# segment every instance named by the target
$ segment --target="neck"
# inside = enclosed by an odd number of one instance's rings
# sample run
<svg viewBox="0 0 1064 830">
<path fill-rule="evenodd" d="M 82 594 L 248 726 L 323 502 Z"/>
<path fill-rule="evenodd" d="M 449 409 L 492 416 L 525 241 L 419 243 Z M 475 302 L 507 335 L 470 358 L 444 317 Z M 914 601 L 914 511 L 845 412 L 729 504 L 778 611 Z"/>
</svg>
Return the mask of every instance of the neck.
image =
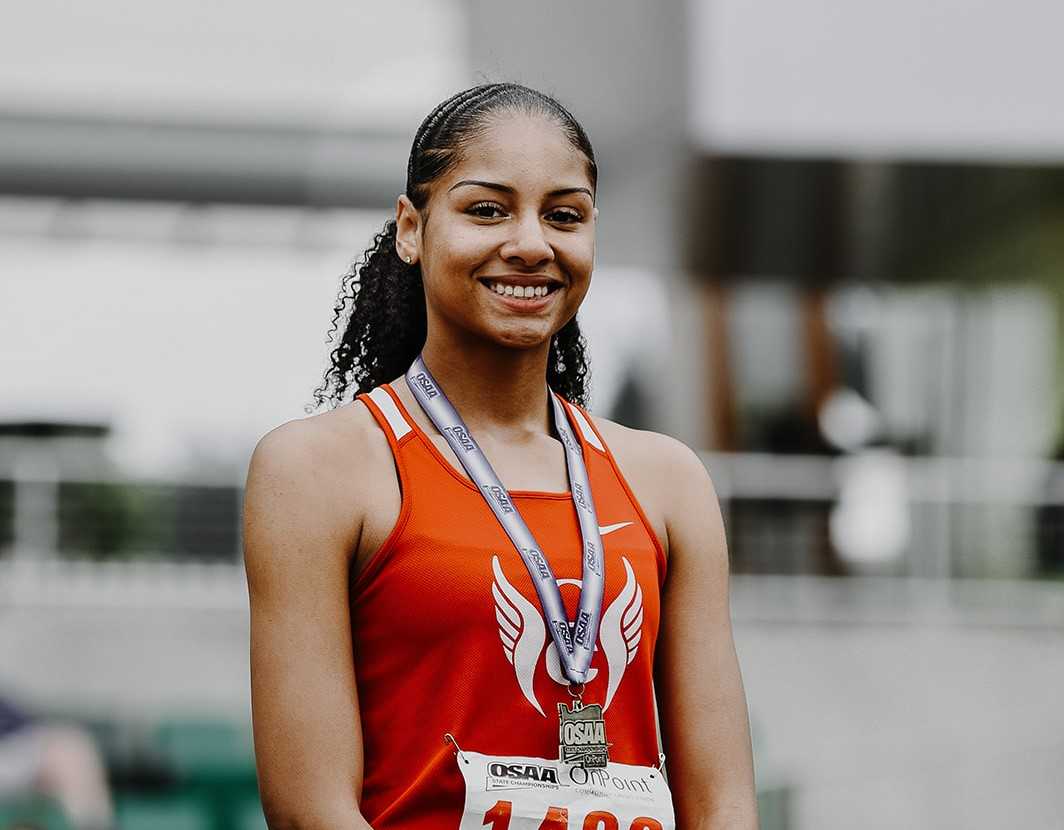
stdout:
<svg viewBox="0 0 1064 830">
<path fill-rule="evenodd" d="M 451 343 L 430 333 L 422 352 L 424 362 L 451 402 L 474 434 L 489 432 L 550 434 L 546 377 L 549 343 L 530 349 L 506 349 L 483 341 L 475 342 Z"/>
</svg>

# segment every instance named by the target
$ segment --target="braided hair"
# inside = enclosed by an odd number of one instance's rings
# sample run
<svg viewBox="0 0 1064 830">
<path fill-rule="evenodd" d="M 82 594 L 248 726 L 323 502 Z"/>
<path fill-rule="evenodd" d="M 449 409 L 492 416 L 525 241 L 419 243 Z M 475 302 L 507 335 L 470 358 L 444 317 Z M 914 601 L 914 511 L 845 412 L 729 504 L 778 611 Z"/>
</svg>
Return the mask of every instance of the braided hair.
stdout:
<svg viewBox="0 0 1064 830">
<path fill-rule="evenodd" d="M 404 373 L 423 347 L 427 333 L 426 311 L 420 263 L 406 264 L 396 252 L 396 220 L 390 219 L 342 280 L 329 333 L 330 341 L 334 342 L 342 319 L 347 321 L 338 343 L 330 353 L 331 365 L 325 370 L 322 383 L 313 393 L 317 407 L 328 401 L 336 407 L 351 384 L 358 395 Z M 594 189 L 597 183 L 597 168 L 589 138 L 571 113 L 552 97 L 515 83 L 493 83 L 471 87 L 442 102 L 425 118 L 414 137 L 407 166 L 406 195 L 426 220 L 430 185 L 460 162 L 462 150 L 489 128 L 491 115 L 508 111 L 549 117 L 556 121 L 574 147 L 586 157 L 588 175 Z M 587 406 L 589 369 L 584 339 L 575 316 L 551 338 L 546 379 L 552 388 L 572 402 Z"/>
</svg>

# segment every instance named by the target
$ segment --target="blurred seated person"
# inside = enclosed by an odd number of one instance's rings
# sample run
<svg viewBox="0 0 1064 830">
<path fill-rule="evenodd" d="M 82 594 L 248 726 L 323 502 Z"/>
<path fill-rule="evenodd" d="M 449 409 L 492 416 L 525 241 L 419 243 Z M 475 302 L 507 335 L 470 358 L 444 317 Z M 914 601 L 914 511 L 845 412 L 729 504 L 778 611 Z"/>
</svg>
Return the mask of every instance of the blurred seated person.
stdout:
<svg viewBox="0 0 1064 830">
<path fill-rule="evenodd" d="M 0 800 L 36 794 L 51 797 L 60 805 L 72 825 L 79 830 L 112 830 L 115 826 L 112 801 L 101 757 L 91 737 L 79 727 L 32 717 L 0 694 Z"/>
</svg>

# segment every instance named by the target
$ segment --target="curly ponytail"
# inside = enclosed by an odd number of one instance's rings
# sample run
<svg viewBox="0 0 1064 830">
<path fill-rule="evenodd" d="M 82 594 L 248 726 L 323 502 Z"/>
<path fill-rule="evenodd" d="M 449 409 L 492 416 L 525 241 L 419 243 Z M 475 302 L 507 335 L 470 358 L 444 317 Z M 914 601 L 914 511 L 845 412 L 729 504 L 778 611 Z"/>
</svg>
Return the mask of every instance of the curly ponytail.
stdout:
<svg viewBox="0 0 1064 830">
<path fill-rule="evenodd" d="M 329 333 L 332 342 L 346 317 L 346 323 L 338 344 L 330 353 L 331 363 L 313 397 L 318 407 L 329 401 L 333 407 L 340 405 L 350 384 L 358 395 L 404 373 L 423 347 L 427 333 L 426 311 L 420 265 L 403 263 L 396 250 L 396 221 L 388 220 L 371 244 L 342 280 Z M 438 105 L 423 121 L 414 138 L 407 166 L 406 195 L 419 211 L 428 203 L 429 185 L 459 162 L 461 150 L 484 129 L 489 116 L 503 110 L 545 115 L 557 121 L 573 145 L 584 154 L 593 188 L 597 183 L 597 167 L 588 137 L 571 113 L 552 97 L 519 84 L 483 84 L 460 92 Z M 575 316 L 551 340 L 546 378 L 551 387 L 572 402 L 587 406 L 589 370 L 586 345 Z"/>
</svg>

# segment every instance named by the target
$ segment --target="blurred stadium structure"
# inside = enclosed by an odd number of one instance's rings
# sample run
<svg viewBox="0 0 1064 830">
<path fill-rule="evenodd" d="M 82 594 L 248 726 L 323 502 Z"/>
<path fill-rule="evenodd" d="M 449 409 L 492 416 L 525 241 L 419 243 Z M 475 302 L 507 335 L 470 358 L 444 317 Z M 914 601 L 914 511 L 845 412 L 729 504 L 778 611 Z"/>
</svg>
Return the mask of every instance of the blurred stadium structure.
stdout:
<svg viewBox="0 0 1064 830">
<path fill-rule="evenodd" d="M 0 39 L 0 472 L 0 690 L 42 715 L 73 717 L 93 730 L 107 758 L 123 827 L 262 828 L 249 752 L 246 594 L 240 562 L 241 481 L 255 440 L 281 421 L 301 416 L 326 361 L 325 336 L 339 277 L 380 227 L 402 187 L 409 141 L 424 112 L 456 89 L 481 80 L 518 80 L 557 94 L 588 127 L 601 167 L 598 269 L 582 318 L 592 350 L 595 411 L 633 425 L 667 431 L 704 450 L 728 524 L 736 637 L 751 707 L 764 829 L 1060 827 L 1064 597 L 1064 110 L 1054 107 L 1064 9 L 1050 2 L 769 3 L 734 0 L 502 5 L 475 0 L 377 5 L 330 2 L 270 10 L 242 1 L 203 11 L 167 3 L 140 10 L 107 0 L 82 9 L 47 1 L 19 9 Z"/>
</svg>

